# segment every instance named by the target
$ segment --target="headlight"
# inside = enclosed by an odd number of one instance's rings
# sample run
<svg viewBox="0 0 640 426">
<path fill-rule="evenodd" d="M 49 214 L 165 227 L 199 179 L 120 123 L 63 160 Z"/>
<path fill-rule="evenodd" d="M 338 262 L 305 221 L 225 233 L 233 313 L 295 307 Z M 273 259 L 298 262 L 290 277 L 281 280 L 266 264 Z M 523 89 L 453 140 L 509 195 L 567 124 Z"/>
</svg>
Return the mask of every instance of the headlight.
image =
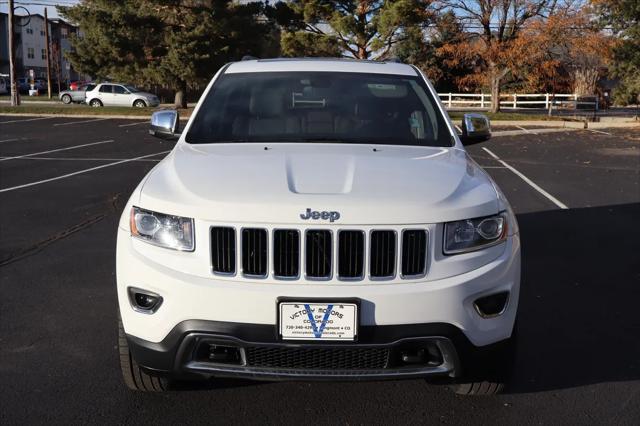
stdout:
<svg viewBox="0 0 640 426">
<path fill-rule="evenodd" d="M 507 235 L 507 226 L 506 213 L 502 213 L 492 216 L 446 223 L 444 235 L 444 254 L 455 254 L 477 250 L 497 244 L 505 240 Z"/>
<path fill-rule="evenodd" d="M 194 226 L 193 219 L 170 215 L 144 210 L 137 207 L 132 207 L 130 219 L 130 225 L 131 235 L 155 245 L 182 251 L 194 251 Z"/>
</svg>

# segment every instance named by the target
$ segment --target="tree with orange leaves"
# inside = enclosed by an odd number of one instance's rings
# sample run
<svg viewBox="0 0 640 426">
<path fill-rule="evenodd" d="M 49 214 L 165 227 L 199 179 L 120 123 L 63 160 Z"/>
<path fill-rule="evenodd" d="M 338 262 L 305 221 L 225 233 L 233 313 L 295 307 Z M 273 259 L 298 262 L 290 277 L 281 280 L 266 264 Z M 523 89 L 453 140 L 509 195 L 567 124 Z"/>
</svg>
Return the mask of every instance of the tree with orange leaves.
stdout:
<svg viewBox="0 0 640 426">
<path fill-rule="evenodd" d="M 471 38 L 457 49 L 458 54 L 464 56 L 474 55 L 480 58 L 480 72 L 467 78 L 474 81 L 482 80 L 488 81 L 491 91 L 491 112 L 498 112 L 500 108 L 500 92 L 502 84 L 507 75 L 520 65 L 525 58 L 518 56 L 519 49 L 516 42 L 528 23 L 533 20 L 547 17 L 553 13 L 557 5 L 557 0 L 443 0 L 442 2 L 448 9 L 452 11 L 474 32 L 470 32 Z"/>
<path fill-rule="evenodd" d="M 577 95 L 592 95 L 596 93 L 596 85 L 610 59 L 614 40 L 611 35 L 605 34 L 595 23 L 590 9 L 586 7 L 576 10 L 568 9 L 559 11 L 543 20 L 535 20 L 529 23 L 514 42 L 513 55 L 524 59 L 520 65 L 512 67 L 514 76 L 525 81 L 525 86 L 530 90 L 549 90 L 549 81 L 556 82 L 569 87 L 571 91 Z M 556 83 L 550 90 L 555 91 Z"/>
</svg>

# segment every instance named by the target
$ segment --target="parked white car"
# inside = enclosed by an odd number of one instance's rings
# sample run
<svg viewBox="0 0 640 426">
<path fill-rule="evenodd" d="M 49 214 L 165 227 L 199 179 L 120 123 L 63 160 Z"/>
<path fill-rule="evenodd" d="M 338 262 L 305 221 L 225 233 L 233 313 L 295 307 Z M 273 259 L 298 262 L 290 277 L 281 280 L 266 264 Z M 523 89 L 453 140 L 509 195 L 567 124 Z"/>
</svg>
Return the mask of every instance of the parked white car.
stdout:
<svg viewBox="0 0 640 426">
<path fill-rule="evenodd" d="M 113 106 L 142 107 L 157 107 L 160 103 L 158 97 L 153 94 L 141 91 L 135 87 L 130 85 L 114 83 L 100 83 L 92 90 L 86 92 L 86 97 L 85 102 L 92 107 Z"/>
<path fill-rule="evenodd" d="M 478 114 L 466 115 L 459 138 L 430 83 L 416 67 L 393 62 L 306 60 L 249 60 L 226 65 L 214 76 L 182 133 L 176 111 L 154 112 L 150 133 L 177 141 L 176 148 L 143 179 L 127 203 L 117 231 L 117 287 L 121 319 L 119 344 L 123 377 L 130 389 L 161 391 L 172 379 L 184 377 L 242 377 L 252 379 L 314 379 L 337 380 L 401 378 L 426 378 L 451 383 L 461 394 L 491 394 L 500 391 L 511 360 L 520 281 L 520 242 L 517 221 L 505 197 L 485 171 L 469 158 L 461 142 L 490 138 L 489 120 Z"/>
</svg>

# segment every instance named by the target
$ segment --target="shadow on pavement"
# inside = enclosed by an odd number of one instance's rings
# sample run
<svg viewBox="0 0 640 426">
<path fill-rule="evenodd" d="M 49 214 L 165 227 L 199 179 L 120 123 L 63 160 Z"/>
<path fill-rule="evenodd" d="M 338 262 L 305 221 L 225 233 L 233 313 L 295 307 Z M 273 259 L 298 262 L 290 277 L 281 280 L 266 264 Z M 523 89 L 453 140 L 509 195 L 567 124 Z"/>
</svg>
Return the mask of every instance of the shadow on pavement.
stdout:
<svg viewBox="0 0 640 426">
<path fill-rule="evenodd" d="M 540 212 L 518 215 L 523 249 L 522 286 L 520 300 L 518 357 L 510 391 L 517 393 L 569 388 L 596 383 L 640 379 L 640 223 L 640 203 Z"/>
</svg>

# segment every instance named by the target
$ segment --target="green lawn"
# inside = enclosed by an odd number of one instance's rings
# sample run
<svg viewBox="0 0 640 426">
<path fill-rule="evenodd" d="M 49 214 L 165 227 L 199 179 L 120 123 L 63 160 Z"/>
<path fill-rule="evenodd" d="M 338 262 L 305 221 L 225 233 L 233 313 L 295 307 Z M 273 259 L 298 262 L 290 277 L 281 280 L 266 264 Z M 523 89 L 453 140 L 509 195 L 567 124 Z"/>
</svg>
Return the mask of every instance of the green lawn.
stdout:
<svg viewBox="0 0 640 426">
<path fill-rule="evenodd" d="M 57 93 L 52 94 L 52 99 L 48 99 L 46 92 L 44 95 L 36 96 L 21 95 L 21 101 L 24 102 L 37 101 L 56 102 L 60 102 L 59 98 Z M 0 100 L 6 101 L 10 101 L 11 99 L 10 95 L 0 95 Z"/>
</svg>

